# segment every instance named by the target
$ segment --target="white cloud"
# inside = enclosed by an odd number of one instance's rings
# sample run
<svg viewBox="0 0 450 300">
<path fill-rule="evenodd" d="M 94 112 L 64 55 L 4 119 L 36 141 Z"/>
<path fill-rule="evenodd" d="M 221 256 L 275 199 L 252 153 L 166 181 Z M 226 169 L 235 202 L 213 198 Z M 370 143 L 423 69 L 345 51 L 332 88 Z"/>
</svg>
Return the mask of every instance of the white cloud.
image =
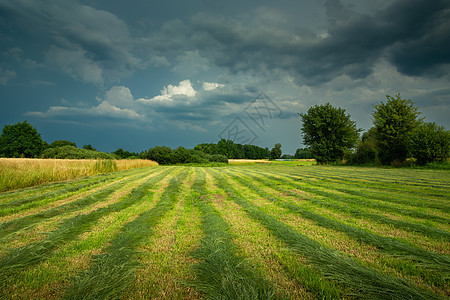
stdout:
<svg viewBox="0 0 450 300">
<path fill-rule="evenodd" d="M 117 107 L 124 108 L 132 106 L 133 104 L 134 99 L 130 89 L 124 86 L 113 86 L 110 90 L 105 93 L 105 96 L 104 101 L 112 105 Z"/>
<path fill-rule="evenodd" d="M 183 96 L 188 98 L 193 98 L 197 95 L 197 91 L 193 87 L 190 80 L 182 80 L 178 86 L 170 84 L 162 90 L 161 89 L 161 94 L 154 97 L 150 99 L 144 99 L 142 98 L 137 101 L 148 104 L 153 103 L 172 103 L 176 98 L 176 96 Z"/>
<path fill-rule="evenodd" d="M 58 106 L 50 106 L 46 112 L 36 112 L 32 111 L 25 113 L 25 116 L 31 116 L 43 118 L 68 117 L 90 116 L 91 117 L 110 117 L 122 119 L 138 119 L 143 117 L 131 109 L 121 109 L 104 101 L 97 106 L 90 108 L 81 108 Z"/>
<path fill-rule="evenodd" d="M 95 117 L 104 117 L 122 119 L 131 119 L 129 120 L 143 119 L 144 115 L 137 113 L 135 107 L 136 102 L 134 100 L 130 90 L 124 86 L 113 86 L 110 90 L 106 92 L 103 100 L 98 98 L 96 99 L 100 101 L 98 105 L 88 108 L 69 107 L 70 103 L 63 98 L 63 102 L 68 106 L 50 106 L 46 112 L 28 112 L 24 115 L 46 118 L 65 117 L 78 117 L 82 116 Z"/>
<path fill-rule="evenodd" d="M 226 85 L 217 83 L 211 82 L 213 83 L 207 82 L 203 82 L 203 88 L 205 91 L 209 91 L 214 90 L 220 87 L 220 88 L 225 87 L 225 86 Z"/>
</svg>

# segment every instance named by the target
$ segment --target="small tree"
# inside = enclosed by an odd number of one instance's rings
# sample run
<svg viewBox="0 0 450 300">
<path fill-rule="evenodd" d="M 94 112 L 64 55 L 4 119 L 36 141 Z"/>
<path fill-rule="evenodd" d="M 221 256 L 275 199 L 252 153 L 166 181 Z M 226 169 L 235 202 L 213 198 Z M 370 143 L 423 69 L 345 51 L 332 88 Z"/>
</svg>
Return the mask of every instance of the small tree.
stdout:
<svg viewBox="0 0 450 300">
<path fill-rule="evenodd" d="M 301 118 L 302 122 L 303 143 L 310 147 L 311 152 L 319 163 L 328 163 L 342 160 L 345 152 L 353 148 L 357 142 L 360 130 L 356 127 L 356 123 L 350 119 L 350 115 L 346 114 L 344 109 L 334 107 L 328 103 L 324 105 L 316 105 L 310 108 L 306 114 L 299 114 Z"/>
<path fill-rule="evenodd" d="M 353 164 L 379 164 L 378 155 L 378 151 L 376 147 L 375 130 L 374 126 L 371 129 L 363 134 L 360 141 L 358 142 L 356 150 L 350 157 L 349 162 Z"/>
<path fill-rule="evenodd" d="M 448 157 L 450 140 L 450 132 L 445 130 L 444 126 L 439 126 L 433 122 L 431 123 L 426 123 L 421 125 L 416 128 L 411 136 L 410 144 L 411 148 L 411 152 L 419 165 L 424 165 L 430 162 L 437 161 L 444 161 Z"/>
<path fill-rule="evenodd" d="M 97 151 L 97 149 L 96 149 L 90 144 L 86 145 L 83 145 L 82 149 L 94 151 Z"/>
<path fill-rule="evenodd" d="M 65 140 L 56 140 L 52 142 L 47 148 L 54 148 L 66 146 L 70 146 L 77 147 L 76 144 L 76 143 Z"/>
<path fill-rule="evenodd" d="M 34 126 L 25 121 L 10 125 L 5 125 L 2 132 L 0 136 L 0 156 L 9 157 L 24 157 L 28 158 L 37 157 L 41 154 L 44 148 L 44 144 L 39 133 Z"/>
<path fill-rule="evenodd" d="M 281 149 L 281 145 L 280 143 L 276 143 L 272 149 L 270 153 L 270 159 L 279 159 L 281 157 L 282 153 Z"/>
<path fill-rule="evenodd" d="M 396 162 L 401 163 L 406 159 L 408 154 L 411 134 L 414 129 L 420 124 L 422 120 L 419 116 L 418 108 L 414 106 L 414 102 L 409 99 L 402 99 L 399 93 L 395 98 L 388 95 L 386 97 L 388 101 L 374 106 L 373 119 L 375 130 L 376 142 L 379 153 L 379 158 L 382 164 L 390 164 Z"/>
<path fill-rule="evenodd" d="M 314 158 L 312 153 L 310 149 L 306 148 L 301 148 L 297 149 L 294 155 L 294 158 L 297 159 L 312 159 Z"/>
</svg>

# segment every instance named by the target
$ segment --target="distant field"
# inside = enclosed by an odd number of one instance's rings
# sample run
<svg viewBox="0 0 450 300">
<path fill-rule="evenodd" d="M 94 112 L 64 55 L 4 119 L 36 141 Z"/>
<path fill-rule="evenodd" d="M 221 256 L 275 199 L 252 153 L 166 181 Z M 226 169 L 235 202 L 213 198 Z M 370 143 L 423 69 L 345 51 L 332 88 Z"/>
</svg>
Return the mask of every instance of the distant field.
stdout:
<svg viewBox="0 0 450 300">
<path fill-rule="evenodd" d="M 278 163 L 272 164 L 232 165 L 225 167 L 160 166 L 134 169 L 9 192 L 0 193 L 0 298 L 5 299 L 199 299 L 270 299 L 285 298 L 298 299 L 337 298 L 360 299 L 447 299 L 450 295 L 450 172 L 434 170 L 387 169 L 352 167 L 301 166 Z"/>
<path fill-rule="evenodd" d="M 78 160 L 70 159 L 37 159 L 15 158 L 0 158 L 0 192 L 47 183 L 73 179 L 104 173 L 106 168 L 101 168 L 103 163 L 107 164 L 111 162 L 83 159 Z M 113 160 L 117 170 L 126 170 L 141 167 L 145 167 L 159 165 L 155 162 L 146 160 Z"/>
</svg>

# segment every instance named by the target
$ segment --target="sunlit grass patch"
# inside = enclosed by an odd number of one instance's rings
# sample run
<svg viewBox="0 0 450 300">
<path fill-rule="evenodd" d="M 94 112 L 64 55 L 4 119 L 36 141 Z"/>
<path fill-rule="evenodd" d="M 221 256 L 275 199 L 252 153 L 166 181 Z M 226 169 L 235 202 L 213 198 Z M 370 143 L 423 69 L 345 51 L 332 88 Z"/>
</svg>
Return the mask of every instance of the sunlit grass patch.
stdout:
<svg viewBox="0 0 450 300">
<path fill-rule="evenodd" d="M 142 167 L 154 166 L 159 165 L 155 162 L 146 160 L 81 160 L 59 159 L 36 159 L 14 158 L 0 158 L 0 192 L 47 183 L 74 179 L 103 173 Z"/>
<path fill-rule="evenodd" d="M 294 230 L 289 226 L 278 220 L 273 216 L 265 212 L 244 198 L 240 191 L 239 191 L 230 184 L 223 180 L 218 180 L 217 185 L 229 193 L 234 201 L 247 211 L 250 216 L 265 226 L 278 238 L 286 243 L 300 254 L 306 257 L 309 262 L 326 275 L 343 284 L 370 296 L 383 296 L 389 298 L 393 296 L 392 291 L 395 290 L 397 295 L 404 297 L 412 297 L 425 298 L 430 296 L 429 294 L 402 280 L 392 276 L 386 275 L 360 264 L 358 261 L 340 254 L 335 250 L 324 247 L 312 239 Z"/>
</svg>

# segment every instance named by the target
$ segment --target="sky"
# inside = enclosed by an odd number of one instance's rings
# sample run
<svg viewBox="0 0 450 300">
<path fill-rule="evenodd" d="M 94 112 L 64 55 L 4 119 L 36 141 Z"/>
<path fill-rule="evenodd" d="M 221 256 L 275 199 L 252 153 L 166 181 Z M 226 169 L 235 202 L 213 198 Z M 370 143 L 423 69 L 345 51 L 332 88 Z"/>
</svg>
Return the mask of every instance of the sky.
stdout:
<svg viewBox="0 0 450 300">
<path fill-rule="evenodd" d="M 346 111 L 362 130 L 372 127 L 373 106 L 386 101 L 386 95 L 396 95 L 413 100 L 427 122 L 435 122 L 449 130 L 450 123 L 450 0 L 281 0 L 277 1 L 229 0 L 156 1 L 136 0 L 121 1 L 103 0 L 0 0 L 0 127 L 26 120 L 35 126 L 45 141 L 70 140 L 80 147 L 89 143 L 100 151 L 112 152 L 119 148 L 137 153 L 158 145 L 193 147 L 200 143 L 215 143 L 224 138 L 243 144 L 248 143 L 270 148 L 281 142 L 283 153 L 292 154 L 302 145 L 300 113 L 306 113 L 311 106 L 329 103 Z"/>
</svg>

